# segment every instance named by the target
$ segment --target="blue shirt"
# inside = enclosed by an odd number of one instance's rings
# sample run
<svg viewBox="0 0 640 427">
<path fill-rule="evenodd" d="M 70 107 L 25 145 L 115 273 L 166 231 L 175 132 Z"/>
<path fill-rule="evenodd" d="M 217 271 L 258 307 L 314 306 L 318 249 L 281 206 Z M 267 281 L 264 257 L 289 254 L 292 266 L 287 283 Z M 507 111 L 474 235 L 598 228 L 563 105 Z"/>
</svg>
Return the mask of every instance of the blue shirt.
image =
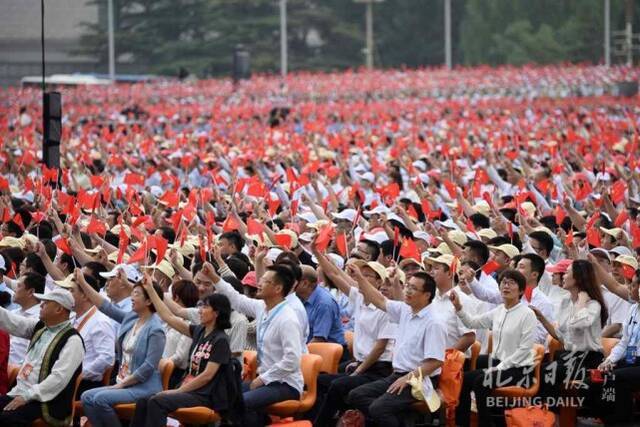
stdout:
<svg viewBox="0 0 640 427">
<path fill-rule="evenodd" d="M 308 300 L 303 303 L 307 312 L 309 324 L 309 335 L 307 341 L 308 342 L 315 338 L 322 338 L 328 342 L 337 343 L 343 345 L 345 344 L 344 333 L 338 304 L 328 291 L 321 286 L 318 285 L 310 296 Z"/>
</svg>

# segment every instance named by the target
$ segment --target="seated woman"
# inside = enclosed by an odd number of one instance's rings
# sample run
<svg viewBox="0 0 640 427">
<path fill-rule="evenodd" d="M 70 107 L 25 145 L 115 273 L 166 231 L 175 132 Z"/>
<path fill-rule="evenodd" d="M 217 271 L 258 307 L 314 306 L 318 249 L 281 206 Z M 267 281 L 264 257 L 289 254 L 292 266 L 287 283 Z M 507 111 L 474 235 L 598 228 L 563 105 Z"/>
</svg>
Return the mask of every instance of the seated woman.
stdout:
<svg viewBox="0 0 640 427">
<path fill-rule="evenodd" d="M 151 285 L 151 278 L 145 277 L 142 284 L 149 294 L 161 318 L 172 328 L 193 339 L 190 351 L 190 361 L 186 374 L 178 389 L 165 391 L 150 397 L 139 399 L 136 403 L 136 410 L 131 426 L 138 427 L 153 427 L 166 425 L 167 415 L 179 408 L 206 406 L 218 412 L 225 412 L 230 409 L 229 398 L 234 394 L 240 396 L 239 386 L 236 393 L 228 393 L 231 386 L 226 380 L 225 370 L 231 366 L 231 353 L 229 339 L 224 330 L 230 327 L 231 306 L 229 300 L 224 295 L 216 294 L 208 295 L 198 305 L 200 317 L 200 325 L 193 325 L 172 314 Z"/>
<path fill-rule="evenodd" d="M 478 369 L 465 373 L 456 418 L 458 425 L 468 426 L 470 421 L 471 401 L 471 392 L 475 392 L 479 426 L 491 426 L 491 419 L 486 400 L 492 389 L 512 385 L 529 386 L 532 379 L 534 360 L 533 348 L 535 341 L 535 332 L 537 321 L 534 312 L 525 304 L 521 302 L 526 286 L 526 279 L 520 272 L 508 268 L 500 274 L 500 292 L 504 303 L 486 313 L 476 316 L 472 316 L 464 310 L 456 293 L 452 291 L 450 298 L 458 315 L 467 328 L 491 328 L 494 339 L 493 350 L 490 356 L 481 356 L 478 360 Z M 471 281 L 472 277 L 461 276 L 462 281 Z"/>
<path fill-rule="evenodd" d="M 132 308 L 130 312 L 122 311 L 87 284 L 80 270 L 76 269 L 75 280 L 89 299 L 105 314 L 121 324 L 118 332 L 116 344 L 116 362 L 119 367 L 115 385 L 97 388 L 84 392 L 81 397 L 84 412 L 93 427 L 117 427 L 121 425 L 113 406 L 122 403 L 132 403 L 141 398 L 150 396 L 162 390 L 161 378 L 158 368 L 165 344 L 165 336 L 164 329 L 147 292 L 141 284 L 134 285 L 131 295 Z M 159 286 L 153 285 L 160 291 Z"/>
<path fill-rule="evenodd" d="M 554 327 L 537 308 L 530 306 L 538 319 L 544 326 L 551 336 L 562 343 L 564 350 L 556 353 L 554 358 L 557 363 L 547 364 L 544 368 L 540 393 L 543 397 L 557 395 L 564 383 L 564 388 L 571 387 L 570 383 L 574 380 L 586 381 L 586 370 L 596 368 L 603 360 L 601 340 L 602 328 L 606 323 L 608 316 L 607 308 L 592 264 L 586 260 L 575 260 L 567 269 L 563 278 L 562 287 L 570 293 L 570 298 L 564 300 L 558 313 L 558 328 Z M 554 380 L 547 382 L 547 378 Z"/>
</svg>

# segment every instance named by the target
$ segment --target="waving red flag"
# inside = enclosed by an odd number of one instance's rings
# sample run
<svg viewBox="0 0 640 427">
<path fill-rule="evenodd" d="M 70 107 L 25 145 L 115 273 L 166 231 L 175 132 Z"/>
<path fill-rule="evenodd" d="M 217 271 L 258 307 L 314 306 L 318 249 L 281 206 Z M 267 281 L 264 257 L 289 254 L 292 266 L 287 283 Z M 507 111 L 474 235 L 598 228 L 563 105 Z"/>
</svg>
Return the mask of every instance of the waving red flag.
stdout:
<svg viewBox="0 0 640 427">
<path fill-rule="evenodd" d="M 25 226 L 23 220 L 22 221 L 22 216 L 18 213 L 16 213 L 12 219 L 13 222 L 23 231 L 25 230 Z"/>
<path fill-rule="evenodd" d="M 278 246 L 282 246 L 288 249 L 290 248 L 292 244 L 292 240 L 290 235 L 285 234 L 276 234 L 274 237 L 275 242 Z"/>
<path fill-rule="evenodd" d="M 241 227 L 239 223 L 233 215 L 229 214 L 225 220 L 222 226 L 224 232 L 227 232 L 237 230 Z"/>
<path fill-rule="evenodd" d="M 621 228 L 625 222 L 629 219 L 629 215 L 627 210 L 623 209 L 617 216 L 614 222 L 615 227 L 617 227 Z"/>
<path fill-rule="evenodd" d="M 159 201 L 161 201 L 167 204 L 167 206 L 171 208 L 175 208 L 179 206 L 180 198 L 180 194 L 176 191 L 167 190 L 160 198 Z"/>
<path fill-rule="evenodd" d="M 65 237 L 61 237 L 55 241 L 56 246 L 63 252 L 68 255 L 72 255 L 72 251 L 70 246 L 66 238 Z"/>
<path fill-rule="evenodd" d="M 319 252 L 325 252 L 332 238 L 334 230 L 332 225 L 328 224 L 320 229 L 317 237 L 315 241 L 315 245 Z"/>
<path fill-rule="evenodd" d="M 482 268 L 482 270 L 485 274 L 489 275 L 493 273 L 499 269 L 500 268 L 500 264 L 496 261 L 494 259 L 490 259 Z"/>
<path fill-rule="evenodd" d="M 124 255 L 129 244 L 129 238 L 124 228 L 125 227 L 121 227 L 119 234 L 119 241 L 118 250 L 117 263 L 120 264 L 123 262 Z"/>
<path fill-rule="evenodd" d="M 451 199 L 455 199 L 457 195 L 457 187 L 452 181 L 448 180 L 444 180 L 443 183 Z"/>
<path fill-rule="evenodd" d="M 156 265 L 160 263 L 164 258 L 168 245 L 168 241 L 161 236 L 157 235 L 155 235 L 154 237 L 153 235 L 155 242 L 155 247 L 157 254 L 156 261 Z"/>
<path fill-rule="evenodd" d="M 134 252 L 128 260 L 127 263 L 129 264 L 138 263 L 136 262 L 142 263 L 147 257 L 147 250 L 148 250 L 146 241 L 145 243 L 144 241 L 141 246 Z"/>
<path fill-rule="evenodd" d="M 589 228 L 587 231 L 587 241 L 589 245 L 596 247 L 600 247 L 601 245 L 601 240 L 600 235 L 597 229 L 593 228 Z"/>
<path fill-rule="evenodd" d="M 567 246 L 571 246 L 572 245 L 574 240 L 573 231 L 571 230 L 570 229 L 566 236 L 565 242 L 563 243 Z"/>
<path fill-rule="evenodd" d="M 346 235 L 343 231 L 342 233 L 338 234 L 336 238 L 336 247 L 338 251 L 341 256 L 345 257 L 348 255 L 347 242 Z"/>
<path fill-rule="evenodd" d="M 264 232 L 264 225 L 251 217 L 249 217 L 247 221 L 247 234 L 250 235 L 258 235 Z"/>
<path fill-rule="evenodd" d="M 567 215 L 566 213 L 560 205 L 557 205 L 555 211 L 555 221 L 557 225 L 561 225 Z"/>
<path fill-rule="evenodd" d="M 407 238 L 404 239 L 400 248 L 399 255 L 404 258 L 412 258 L 420 262 L 421 256 L 420 252 L 414 240 Z"/>
<path fill-rule="evenodd" d="M 128 185 L 137 185 L 144 186 L 145 182 L 145 177 L 139 174 L 133 173 L 127 173 L 124 178 L 124 183 Z"/>
<path fill-rule="evenodd" d="M 616 205 L 624 201 L 625 198 L 626 186 L 625 182 L 622 180 L 618 180 L 612 185 L 611 192 L 611 201 Z"/>
<path fill-rule="evenodd" d="M 86 232 L 89 233 L 95 233 L 103 236 L 106 234 L 107 228 L 105 224 L 94 216 L 92 214 L 89 224 L 87 225 Z"/>
</svg>

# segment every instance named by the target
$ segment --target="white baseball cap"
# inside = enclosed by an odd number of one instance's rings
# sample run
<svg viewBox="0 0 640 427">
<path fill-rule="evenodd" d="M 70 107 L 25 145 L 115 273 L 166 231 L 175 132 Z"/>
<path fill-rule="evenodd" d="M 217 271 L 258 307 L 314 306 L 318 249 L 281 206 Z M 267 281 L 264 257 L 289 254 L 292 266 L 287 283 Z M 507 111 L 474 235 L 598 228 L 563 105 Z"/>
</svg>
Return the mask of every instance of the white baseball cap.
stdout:
<svg viewBox="0 0 640 427">
<path fill-rule="evenodd" d="M 352 222 L 354 221 L 357 214 L 357 211 L 354 209 L 345 209 L 338 213 L 332 213 L 332 216 L 334 219 L 345 220 Z"/>
<path fill-rule="evenodd" d="M 35 293 L 34 296 L 37 299 L 43 301 L 52 301 L 57 303 L 67 310 L 72 311 L 74 306 L 74 300 L 72 294 L 68 291 L 61 288 L 57 288 L 52 290 L 45 294 Z"/>
<path fill-rule="evenodd" d="M 138 283 L 143 277 L 142 273 L 134 265 L 128 264 L 117 264 L 111 271 L 107 272 L 103 272 L 99 273 L 101 277 L 108 278 L 113 278 L 118 274 L 118 270 L 123 270 L 128 280 L 134 283 Z"/>
</svg>

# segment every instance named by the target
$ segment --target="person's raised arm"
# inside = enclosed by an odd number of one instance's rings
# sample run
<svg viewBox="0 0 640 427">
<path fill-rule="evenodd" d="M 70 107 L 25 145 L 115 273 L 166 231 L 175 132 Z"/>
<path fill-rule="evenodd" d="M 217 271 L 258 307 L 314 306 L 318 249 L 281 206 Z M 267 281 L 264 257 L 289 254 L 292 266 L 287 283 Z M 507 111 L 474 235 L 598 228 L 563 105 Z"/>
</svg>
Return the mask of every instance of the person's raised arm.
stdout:
<svg viewBox="0 0 640 427">
<path fill-rule="evenodd" d="M 202 268 L 203 274 L 209 278 L 213 283 L 216 291 L 226 296 L 229 300 L 232 308 L 250 317 L 256 317 L 259 310 L 264 307 L 264 301 L 253 299 L 241 294 L 233 288 L 233 286 L 228 283 L 217 274 L 212 264 L 205 262 Z"/>
<path fill-rule="evenodd" d="M 104 297 L 97 291 L 87 283 L 82 272 L 79 268 L 75 268 L 74 275 L 75 283 L 79 286 L 90 301 L 93 304 L 97 307 L 101 306 L 103 302 L 108 302 L 105 297 Z M 122 272 L 119 269 L 118 274 Z"/>
<path fill-rule="evenodd" d="M 75 268 L 74 275 L 75 283 L 79 286 L 90 301 L 93 304 L 102 312 L 120 324 L 122 322 L 127 313 L 119 308 L 114 304 L 109 301 L 87 283 L 82 272 L 79 268 Z M 117 273 L 122 280 L 126 280 L 126 276 L 123 270 L 119 269 Z"/>
<path fill-rule="evenodd" d="M 350 290 L 352 285 L 341 275 L 335 270 L 339 270 L 335 264 L 328 259 L 325 254 L 318 251 L 316 246 L 315 241 L 311 245 L 313 254 L 316 258 L 320 267 L 325 275 L 327 275 L 334 285 L 345 295 L 349 296 Z"/>
<path fill-rule="evenodd" d="M 46 251 L 43 243 L 39 241 L 36 245 L 35 252 L 41 260 L 45 267 L 45 268 L 53 280 L 64 280 L 65 276 L 61 269 L 55 265 L 53 261 L 49 257 Z"/>
<path fill-rule="evenodd" d="M 381 310 L 387 312 L 387 300 L 362 274 L 359 267 L 353 264 L 349 264 L 347 267 L 348 274 L 355 279 L 358 284 L 359 289 L 365 299 Z"/>
<path fill-rule="evenodd" d="M 143 279 L 142 284 L 148 295 L 155 307 L 157 313 L 168 325 L 182 334 L 187 336 L 191 336 L 188 323 L 185 321 L 174 315 L 164 303 L 153 287 L 153 282 L 151 277 L 147 272 Z"/>
<path fill-rule="evenodd" d="M 169 252 L 169 259 L 174 269 L 182 279 L 187 280 L 193 280 L 192 273 L 187 269 L 184 266 L 179 260 L 178 253 L 176 249 L 171 249 Z"/>
<path fill-rule="evenodd" d="M 593 254 L 589 253 L 587 256 L 587 258 L 591 263 L 594 267 L 595 272 L 597 280 L 601 283 L 611 292 L 616 295 L 620 298 L 626 301 L 629 301 L 629 288 L 626 286 L 617 282 L 616 279 L 601 266 Z"/>
<path fill-rule="evenodd" d="M 467 328 L 484 329 L 489 329 L 492 327 L 494 311 L 492 310 L 477 316 L 471 316 L 464 310 L 462 305 L 456 292 L 450 292 L 449 298 L 454 307 L 456 313 L 463 323 Z"/>
</svg>

